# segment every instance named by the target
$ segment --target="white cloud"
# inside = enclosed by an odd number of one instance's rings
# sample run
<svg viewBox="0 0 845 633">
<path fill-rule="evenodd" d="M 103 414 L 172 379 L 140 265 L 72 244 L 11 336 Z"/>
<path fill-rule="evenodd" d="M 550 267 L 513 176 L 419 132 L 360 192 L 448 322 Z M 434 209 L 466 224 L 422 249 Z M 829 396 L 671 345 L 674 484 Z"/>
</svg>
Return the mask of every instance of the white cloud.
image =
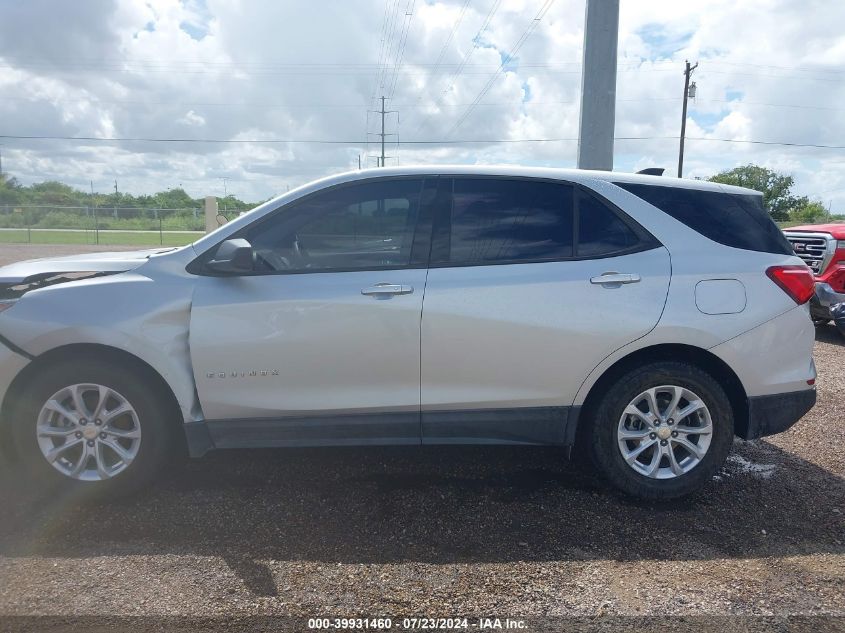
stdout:
<svg viewBox="0 0 845 633">
<path fill-rule="evenodd" d="M 103 191 L 118 177 L 124 190 L 147 192 L 182 185 L 195 195 L 217 193 L 224 175 L 231 191 L 244 198 L 262 198 L 323 174 L 356 167 L 359 153 L 373 166 L 379 117 L 373 114 L 382 85 L 398 115 L 388 116 L 389 149 L 392 162 L 496 162 L 574 166 L 576 143 L 570 140 L 545 143 L 406 145 L 409 140 L 442 140 L 464 116 L 452 139 L 574 138 L 577 134 L 584 0 L 559 0 L 478 105 L 466 111 L 536 15 L 542 0 L 503 0 L 485 32 L 477 36 L 495 0 L 472 0 L 444 50 L 466 0 L 360 0 L 354 2 L 264 3 L 260 5 L 229 0 L 163 0 L 68 3 L 31 0 L 5 4 L 0 29 L 0 134 L 19 135 L 234 139 L 339 140 L 349 144 L 176 143 L 4 140 L 4 167 L 27 183 L 54 177 L 84 187 L 90 179 Z M 824 145 L 845 145 L 845 81 L 845 4 L 814 0 L 712 0 L 696 2 L 622 0 L 616 136 L 651 139 L 616 141 L 616 169 L 629 170 L 656 165 L 675 171 L 684 59 L 701 62 L 694 75 L 699 95 L 690 105 L 685 175 L 706 176 L 750 161 L 794 173 L 800 193 L 833 201 L 834 211 L 845 212 L 845 160 L 840 150 L 726 143 L 708 139 L 762 140 Z M 404 48 L 400 47 L 404 25 L 409 25 Z M 472 56 L 456 77 L 461 61 Z"/>
<path fill-rule="evenodd" d="M 206 122 L 205 118 L 197 113 L 193 110 L 189 110 L 178 122 L 188 126 L 195 127 L 204 126 Z"/>
</svg>

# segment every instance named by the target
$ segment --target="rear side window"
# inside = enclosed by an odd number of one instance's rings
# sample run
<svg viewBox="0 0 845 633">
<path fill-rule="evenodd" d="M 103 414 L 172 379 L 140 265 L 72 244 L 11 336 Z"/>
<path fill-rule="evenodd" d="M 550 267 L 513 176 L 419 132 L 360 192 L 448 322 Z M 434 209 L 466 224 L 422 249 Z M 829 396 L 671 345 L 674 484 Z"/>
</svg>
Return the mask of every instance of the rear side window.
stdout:
<svg viewBox="0 0 845 633">
<path fill-rule="evenodd" d="M 763 207 L 762 196 L 735 194 L 721 192 L 617 182 L 616 185 L 639 197 L 708 238 L 722 244 L 741 249 L 779 254 L 794 254 L 791 246 Z"/>
<path fill-rule="evenodd" d="M 481 178 L 477 179 L 456 178 L 453 186 L 451 224 L 446 261 L 457 264 L 481 264 L 562 259 L 573 257 L 573 190 L 571 185 L 537 181 Z"/>
<path fill-rule="evenodd" d="M 578 199 L 578 233 L 577 256 L 582 257 L 596 257 L 629 250 L 638 246 L 640 240 L 631 228 L 611 209 L 601 201 L 592 195 L 581 192 Z"/>
</svg>

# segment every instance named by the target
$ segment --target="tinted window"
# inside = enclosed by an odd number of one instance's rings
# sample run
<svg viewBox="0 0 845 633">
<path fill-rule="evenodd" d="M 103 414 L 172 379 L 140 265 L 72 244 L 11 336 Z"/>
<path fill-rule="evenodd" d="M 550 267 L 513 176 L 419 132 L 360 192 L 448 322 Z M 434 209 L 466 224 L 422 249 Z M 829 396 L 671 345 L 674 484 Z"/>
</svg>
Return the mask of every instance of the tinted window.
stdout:
<svg viewBox="0 0 845 633">
<path fill-rule="evenodd" d="M 571 185 L 524 180 L 491 179 L 454 179 L 448 255 L 446 261 L 453 263 L 483 263 L 552 260 L 573 256 L 573 224 L 572 189 Z"/>
<path fill-rule="evenodd" d="M 582 192 L 579 196 L 578 212 L 579 216 L 577 256 L 582 257 L 593 257 L 628 250 L 638 246 L 640 240 L 632 230 L 612 209 L 595 197 Z"/>
<path fill-rule="evenodd" d="M 648 202 L 708 238 L 728 246 L 749 250 L 782 254 L 792 254 L 792 248 L 766 211 L 762 203 L 762 196 L 733 194 L 721 192 L 627 183 L 614 183 Z"/>
<path fill-rule="evenodd" d="M 421 179 L 379 181 L 341 187 L 314 195 L 281 211 L 269 220 L 261 223 L 247 231 L 246 237 L 254 247 L 258 261 L 257 268 L 264 271 L 346 269 L 365 269 L 406 266 L 410 263 L 414 228 L 418 214 Z"/>
</svg>

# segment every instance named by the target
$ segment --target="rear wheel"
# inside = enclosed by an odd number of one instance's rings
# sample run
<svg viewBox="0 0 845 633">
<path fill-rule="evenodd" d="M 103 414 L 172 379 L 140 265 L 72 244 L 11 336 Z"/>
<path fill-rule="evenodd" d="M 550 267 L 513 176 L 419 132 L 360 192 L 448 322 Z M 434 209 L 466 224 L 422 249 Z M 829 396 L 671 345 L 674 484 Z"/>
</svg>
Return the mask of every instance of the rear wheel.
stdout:
<svg viewBox="0 0 845 633">
<path fill-rule="evenodd" d="M 59 487 L 97 496 L 129 493 L 150 482 L 167 463 L 174 451 L 176 426 L 161 395 L 145 383 L 144 377 L 126 368 L 95 360 L 57 364 L 39 373 L 28 385 L 14 409 L 10 421 L 20 467 L 39 486 Z"/>
<path fill-rule="evenodd" d="M 725 392 L 712 376 L 690 364 L 678 362 L 658 362 L 630 371 L 614 383 L 596 409 L 591 424 L 589 439 L 593 461 L 603 475 L 618 488 L 635 497 L 650 500 L 667 500 L 692 494 L 704 485 L 724 463 L 731 447 L 733 436 L 733 413 Z"/>
</svg>

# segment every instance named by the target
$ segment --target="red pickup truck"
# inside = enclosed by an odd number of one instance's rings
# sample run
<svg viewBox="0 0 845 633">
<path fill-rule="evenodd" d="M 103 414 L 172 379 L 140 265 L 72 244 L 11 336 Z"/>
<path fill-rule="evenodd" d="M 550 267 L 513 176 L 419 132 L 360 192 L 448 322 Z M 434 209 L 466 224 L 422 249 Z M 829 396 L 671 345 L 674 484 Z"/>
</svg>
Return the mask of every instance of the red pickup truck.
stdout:
<svg viewBox="0 0 845 633">
<path fill-rule="evenodd" d="M 792 227 L 783 232 L 791 243 L 796 254 L 804 260 L 814 273 L 816 281 L 816 293 L 811 302 L 811 312 L 814 322 L 821 324 L 829 322 L 832 316 L 829 308 L 839 303 L 845 303 L 845 223 L 831 224 L 808 225 Z"/>
</svg>

